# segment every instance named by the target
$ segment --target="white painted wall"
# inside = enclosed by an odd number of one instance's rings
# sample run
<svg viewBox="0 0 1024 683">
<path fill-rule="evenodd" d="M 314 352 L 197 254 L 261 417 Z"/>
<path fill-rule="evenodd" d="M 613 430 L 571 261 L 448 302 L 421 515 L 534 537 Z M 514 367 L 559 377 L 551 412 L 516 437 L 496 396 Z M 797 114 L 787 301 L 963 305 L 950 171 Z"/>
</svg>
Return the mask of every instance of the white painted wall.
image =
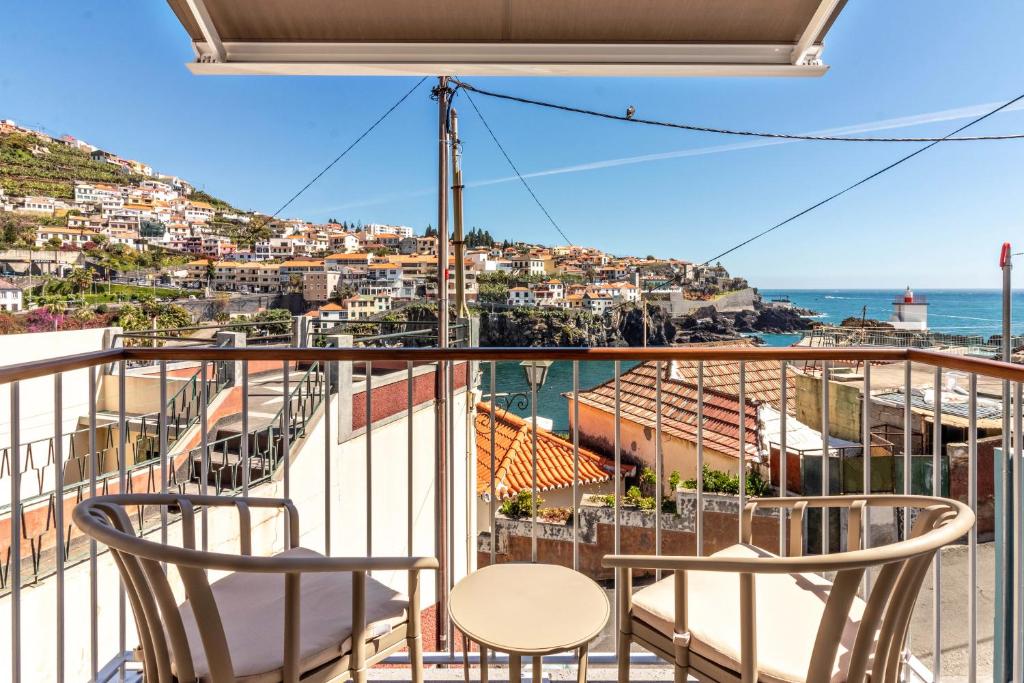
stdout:
<svg viewBox="0 0 1024 683">
<path fill-rule="evenodd" d="M 373 475 L 371 485 L 367 487 L 366 439 L 365 430 L 359 430 L 342 444 L 337 444 L 337 420 L 339 396 L 332 400 L 331 447 L 331 555 L 363 556 L 367 553 L 366 540 L 368 491 L 372 492 L 372 549 L 375 556 L 407 556 L 408 436 L 405 414 L 375 424 L 371 432 Z M 453 535 L 456 547 L 451 569 L 456 581 L 475 568 L 475 556 L 471 544 L 476 535 L 475 500 L 475 456 L 471 459 L 467 444 L 464 418 L 467 404 L 465 391 L 456 392 L 453 408 L 457 417 L 455 432 L 452 436 L 454 481 L 451 497 L 455 504 Z M 325 530 L 324 455 L 326 451 L 323 419 L 312 428 L 293 460 L 290 473 L 290 494 L 300 513 L 303 545 L 320 551 L 324 549 Z M 434 510 L 434 408 L 432 402 L 417 406 L 413 415 L 413 554 L 434 556 L 435 515 Z M 375 578 L 402 592 L 407 589 L 406 574 L 398 572 L 375 573 Z M 424 575 L 422 582 L 423 607 L 436 602 L 434 576 Z M 283 484 L 276 482 L 258 495 L 283 496 Z"/>
<path fill-rule="evenodd" d="M 121 328 L 98 328 L 86 330 L 8 335 L 0 335 L 0 367 L 47 359 L 56 359 L 78 354 L 99 351 L 109 347 L 110 341 Z M 54 376 L 48 375 L 19 382 L 20 402 L 20 442 L 22 446 L 22 467 L 26 467 L 26 444 L 54 436 Z M 88 385 L 88 368 L 62 373 L 62 428 L 65 433 L 72 431 L 77 427 L 80 417 L 87 416 L 89 404 Z M 10 444 L 11 420 L 10 385 L 1 385 L 0 390 L 0 447 L 7 448 Z M 48 443 L 44 442 L 33 449 L 35 469 L 41 470 L 44 478 L 42 490 L 53 489 L 53 468 L 46 465 Z M 35 470 L 22 476 L 22 497 L 37 495 L 41 490 Z M 0 505 L 10 504 L 10 481 L 5 475 L 0 478 Z M 65 458 L 69 450 L 65 439 Z"/>
</svg>

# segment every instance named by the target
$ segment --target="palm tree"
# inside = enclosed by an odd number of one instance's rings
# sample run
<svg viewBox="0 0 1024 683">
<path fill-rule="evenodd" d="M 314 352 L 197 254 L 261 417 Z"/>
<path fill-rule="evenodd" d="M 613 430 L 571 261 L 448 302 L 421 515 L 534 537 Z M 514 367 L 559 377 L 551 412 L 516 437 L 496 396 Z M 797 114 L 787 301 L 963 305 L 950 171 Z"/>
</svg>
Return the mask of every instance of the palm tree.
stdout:
<svg viewBox="0 0 1024 683">
<path fill-rule="evenodd" d="M 90 269 L 84 268 L 75 268 L 67 275 L 67 281 L 74 293 L 81 293 L 89 290 L 93 281 L 93 273 Z"/>
</svg>

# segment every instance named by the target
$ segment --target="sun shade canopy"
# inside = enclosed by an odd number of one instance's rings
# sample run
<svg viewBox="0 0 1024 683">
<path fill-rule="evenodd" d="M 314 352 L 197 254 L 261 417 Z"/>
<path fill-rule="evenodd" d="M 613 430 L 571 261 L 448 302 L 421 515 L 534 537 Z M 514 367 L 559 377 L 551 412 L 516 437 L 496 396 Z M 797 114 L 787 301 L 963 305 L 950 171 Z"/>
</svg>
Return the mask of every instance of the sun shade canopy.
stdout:
<svg viewBox="0 0 1024 683">
<path fill-rule="evenodd" d="M 819 76 L 828 69 L 821 61 L 822 41 L 846 0 L 167 0 L 193 42 L 197 58 L 189 67 L 196 74 L 343 75 L 423 75 L 730 76 Z"/>
</svg>

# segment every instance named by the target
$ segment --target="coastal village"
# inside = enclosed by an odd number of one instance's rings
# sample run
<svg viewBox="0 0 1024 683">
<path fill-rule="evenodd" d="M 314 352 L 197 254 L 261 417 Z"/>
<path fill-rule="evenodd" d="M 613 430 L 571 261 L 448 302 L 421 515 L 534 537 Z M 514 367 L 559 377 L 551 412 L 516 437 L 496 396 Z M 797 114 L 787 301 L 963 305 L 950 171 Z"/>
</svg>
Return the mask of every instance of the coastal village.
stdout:
<svg viewBox="0 0 1024 683">
<path fill-rule="evenodd" d="M 8 312 L 55 305 L 41 281 L 70 279 L 72 274 L 90 271 L 86 280 L 94 292 L 103 282 L 178 289 L 178 298 L 208 299 L 249 295 L 287 296 L 292 313 L 306 313 L 314 331 L 341 323 L 376 319 L 410 304 L 437 301 L 437 231 L 429 226 L 420 234 L 410 226 L 330 220 L 322 224 L 240 210 L 197 189 L 181 177 L 162 174 L 143 162 L 130 160 L 65 134 L 57 137 L 6 120 L 0 121 L 0 141 L 5 163 L 0 173 L 0 217 L 4 217 L 3 250 L 0 250 L 0 273 Z M 520 308 L 583 311 L 599 318 L 617 318 L 625 311 L 642 307 L 677 321 L 707 306 L 705 317 L 761 308 L 762 300 L 742 277 L 734 277 L 720 264 L 697 264 L 676 258 L 617 256 L 586 245 L 549 246 L 497 240 L 485 231 L 471 228 L 461 241 L 451 240 L 448 267 L 459 272 L 449 279 L 449 296 L 463 309 L 467 306 L 493 312 Z M 738 330 L 794 331 L 809 322 L 796 316 Z M 34 171 L 48 182 L 31 182 L 32 169 L 48 169 L 47 162 L 71 157 L 79 165 L 71 168 L 66 161 L 55 161 L 66 175 Z M 676 339 L 670 323 L 667 339 L 663 327 L 650 329 L 652 343 L 671 343 Z M 74 292 L 56 302 L 63 312 L 78 303 Z M 112 253 L 128 265 L 119 268 L 107 258 Z M 29 189 L 50 189 L 50 194 L 28 194 Z"/>
<path fill-rule="evenodd" d="M 170 0 L 154 3 L 15 3 L 5 11 L 11 48 L 0 77 L 0 654 L 0 681 L 207 682 L 533 681 L 872 683 L 1024 680 L 1024 290 L 1014 290 L 1017 166 L 1024 102 L 1014 78 L 1023 10 L 992 2 L 955 13 L 928 3 L 848 3 L 844 1 L 371 3 L 313 0 Z"/>
</svg>

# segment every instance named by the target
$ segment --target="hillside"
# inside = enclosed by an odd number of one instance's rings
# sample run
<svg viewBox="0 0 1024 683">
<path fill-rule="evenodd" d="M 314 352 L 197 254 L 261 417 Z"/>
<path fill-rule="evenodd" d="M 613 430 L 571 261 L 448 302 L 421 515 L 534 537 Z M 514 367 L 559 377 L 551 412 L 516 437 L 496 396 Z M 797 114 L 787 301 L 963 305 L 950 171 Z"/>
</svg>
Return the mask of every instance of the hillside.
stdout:
<svg viewBox="0 0 1024 683">
<path fill-rule="evenodd" d="M 88 153 L 54 142 L 49 142 L 21 133 L 0 135 L 0 185 L 9 196 L 48 196 L 66 200 L 74 199 L 74 181 L 98 182 L 119 185 L 127 185 L 141 181 L 143 177 L 123 172 L 113 165 L 92 160 Z"/>
<path fill-rule="evenodd" d="M 44 140 L 21 132 L 0 135 L 0 186 L 8 196 L 46 196 L 68 201 L 73 200 L 75 181 L 111 184 L 121 186 L 134 185 L 147 178 L 141 175 L 125 172 L 121 168 L 105 162 L 92 160 L 88 153 L 57 142 Z M 192 200 L 210 202 L 219 211 L 235 211 L 227 202 L 198 190 L 193 193 Z"/>
</svg>

